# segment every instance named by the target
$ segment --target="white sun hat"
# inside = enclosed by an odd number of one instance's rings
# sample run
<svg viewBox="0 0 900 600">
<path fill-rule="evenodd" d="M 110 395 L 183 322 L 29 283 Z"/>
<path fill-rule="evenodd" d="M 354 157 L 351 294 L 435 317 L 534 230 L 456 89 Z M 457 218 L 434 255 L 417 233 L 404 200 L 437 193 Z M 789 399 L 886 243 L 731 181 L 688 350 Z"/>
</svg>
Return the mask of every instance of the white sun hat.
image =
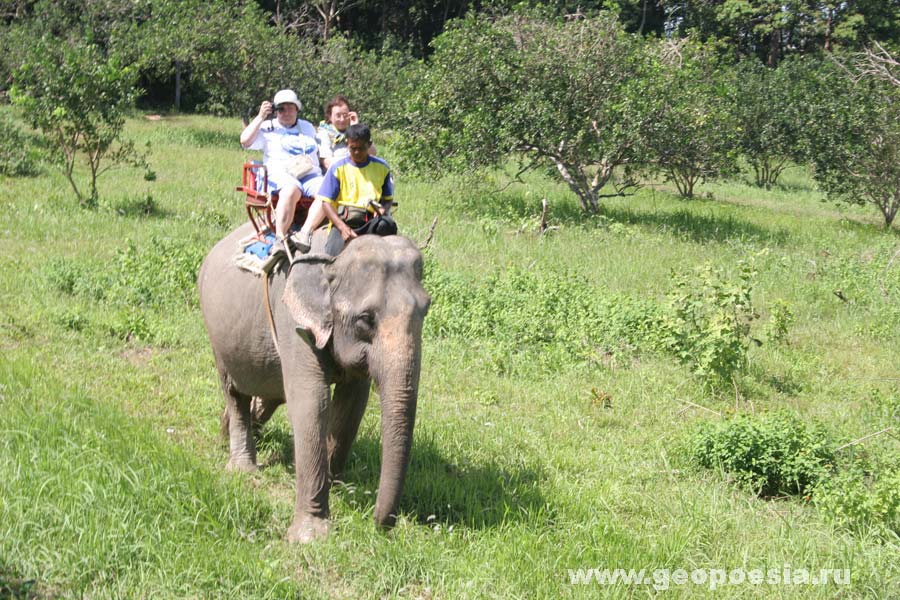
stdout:
<svg viewBox="0 0 900 600">
<path fill-rule="evenodd" d="M 285 89 L 277 92 L 274 97 L 273 101 L 273 105 L 277 107 L 283 104 L 290 103 L 294 104 L 297 108 L 298 112 L 303 108 L 295 92 L 289 89 Z"/>
</svg>

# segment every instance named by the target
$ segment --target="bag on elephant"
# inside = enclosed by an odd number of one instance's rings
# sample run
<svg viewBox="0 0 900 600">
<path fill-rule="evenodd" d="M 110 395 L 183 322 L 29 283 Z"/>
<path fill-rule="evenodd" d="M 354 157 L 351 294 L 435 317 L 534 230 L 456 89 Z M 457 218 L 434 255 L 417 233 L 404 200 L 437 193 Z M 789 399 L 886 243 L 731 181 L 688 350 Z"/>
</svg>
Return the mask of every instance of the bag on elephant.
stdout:
<svg viewBox="0 0 900 600">
<path fill-rule="evenodd" d="M 359 235 L 372 234 L 382 236 L 397 235 L 398 229 L 396 222 L 391 215 L 377 215 L 366 222 L 360 227 L 354 228 L 354 232 Z"/>
</svg>

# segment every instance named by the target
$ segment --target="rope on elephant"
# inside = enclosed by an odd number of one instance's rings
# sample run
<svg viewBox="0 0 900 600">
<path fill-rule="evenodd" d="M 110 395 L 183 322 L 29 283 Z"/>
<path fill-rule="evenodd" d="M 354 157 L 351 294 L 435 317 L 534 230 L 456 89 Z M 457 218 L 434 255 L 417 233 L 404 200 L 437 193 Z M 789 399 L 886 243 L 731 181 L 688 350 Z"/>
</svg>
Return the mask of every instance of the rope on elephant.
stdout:
<svg viewBox="0 0 900 600">
<path fill-rule="evenodd" d="M 278 343 L 277 333 L 274 321 L 271 307 L 269 290 L 270 286 L 268 272 L 264 277 L 261 278 L 263 289 L 263 293 L 265 310 L 270 331 L 276 351 L 280 357 L 281 355 Z"/>
</svg>

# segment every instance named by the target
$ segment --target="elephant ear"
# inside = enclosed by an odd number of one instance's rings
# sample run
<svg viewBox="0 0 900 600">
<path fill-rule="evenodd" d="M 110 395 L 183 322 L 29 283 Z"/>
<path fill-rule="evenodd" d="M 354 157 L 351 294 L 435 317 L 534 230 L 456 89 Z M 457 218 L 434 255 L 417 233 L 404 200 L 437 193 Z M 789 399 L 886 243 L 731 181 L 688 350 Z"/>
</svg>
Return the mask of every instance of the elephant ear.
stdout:
<svg viewBox="0 0 900 600">
<path fill-rule="evenodd" d="M 304 331 L 312 334 L 317 348 L 322 350 L 327 344 L 333 332 L 333 317 L 331 305 L 331 291 L 326 268 L 333 262 L 334 258 L 323 254 L 312 254 L 297 257 L 291 265 L 283 295 L 282 300 L 298 327 L 298 332 Z"/>
</svg>

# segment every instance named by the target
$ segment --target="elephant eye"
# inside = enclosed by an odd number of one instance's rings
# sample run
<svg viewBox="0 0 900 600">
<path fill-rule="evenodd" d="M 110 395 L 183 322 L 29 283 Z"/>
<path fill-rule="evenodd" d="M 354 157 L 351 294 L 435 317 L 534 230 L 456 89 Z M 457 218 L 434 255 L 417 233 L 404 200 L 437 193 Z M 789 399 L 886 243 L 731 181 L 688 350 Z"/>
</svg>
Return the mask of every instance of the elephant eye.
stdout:
<svg viewBox="0 0 900 600">
<path fill-rule="evenodd" d="M 355 322 L 357 326 L 364 330 L 370 330 L 374 329 L 374 319 L 373 314 L 366 312 L 360 314 L 355 318 Z"/>
</svg>

